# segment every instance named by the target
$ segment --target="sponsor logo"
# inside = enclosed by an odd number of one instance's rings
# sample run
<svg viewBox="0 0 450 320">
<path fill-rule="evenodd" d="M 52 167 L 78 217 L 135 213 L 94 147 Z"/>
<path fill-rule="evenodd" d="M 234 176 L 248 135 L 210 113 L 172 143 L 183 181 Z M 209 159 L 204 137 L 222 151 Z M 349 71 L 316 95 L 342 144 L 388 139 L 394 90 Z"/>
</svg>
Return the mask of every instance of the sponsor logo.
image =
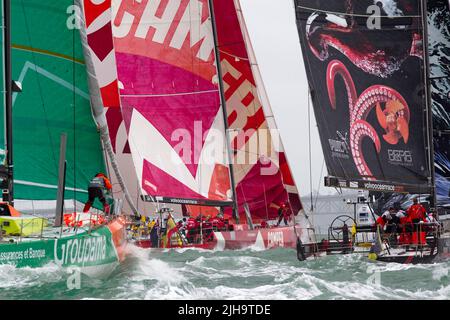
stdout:
<svg viewBox="0 0 450 320">
<path fill-rule="evenodd" d="M 195 200 L 185 199 L 181 199 L 173 198 L 168 200 L 172 203 L 179 204 L 190 204 L 194 205 L 199 204 L 199 202 Z"/>
<path fill-rule="evenodd" d="M 191 48 L 197 50 L 196 57 L 201 60 L 208 61 L 214 52 L 214 41 L 211 24 L 209 18 L 209 12 L 205 10 L 202 1 L 194 0 L 190 0 L 186 6 L 186 1 L 174 0 L 165 1 L 161 0 L 142 2 L 137 2 L 133 0 L 113 0 L 113 33 L 116 38 L 125 38 L 131 35 L 136 38 L 143 40 L 150 39 L 152 43 L 164 45 L 176 50 L 181 50 L 186 41 Z"/>
<path fill-rule="evenodd" d="M 370 182 L 366 183 L 364 183 L 364 188 L 367 189 L 379 191 L 395 192 L 396 190 L 395 186 L 393 185 L 381 184 Z"/>
<path fill-rule="evenodd" d="M 358 182 L 350 181 L 349 186 L 351 188 L 358 188 L 359 186 Z"/>
<path fill-rule="evenodd" d="M 60 266 L 67 265 L 91 263 L 100 261 L 106 258 L 106 248 L 107 240 L 105 236 L 93 236 L 91 237 L 86 237 L 78 239 L 69 239 L 66 243 L 60 244 L 61 242 L 57 240 L 55 242 L 54 249 L 55 263 Z"/>
<path fill-rule="evenodd" d="M 394 164 L 392 165 L 411 166 L 413 165 L 413 159 L 412 152 L 408 150 L 398 150 L 388 149 L 388 153 L 389 163 Z"/>
<path fill-rule="evenodd" d="M 283 232 L 279 231 L 277 232 L 268 232 L 268 248 L 279 247 L 283 247 L 284 245 L 284 236 Z"/>
<path fill-rule="evenodd" d="M 346 188 L 347 186 L 347 181 L 339 180 L 338 184 L 339 184 L 340 187 Z"/>
<path fill-rule="evenodd" d="M 0 253 L 0 261 L 1 263 L 14 261 L 17 262 L 21 260 L 38 259 L 36 260 L 42 259 L 46 257 L 46 250 L 44 249 L 38 249 L 29 248 L 19 251 L 3 252 Z"/>
<path fill-rule="evenodd" d="M 337 132 L 337 138 L 333 139 L 328 139 L 329 143 L 332 157 L 346 159 L 350 159 L 349 150 L 350 149 L 348 143 L 348 134 L 347 132 L 344 134 L 338 131 Z"/>
</svg>

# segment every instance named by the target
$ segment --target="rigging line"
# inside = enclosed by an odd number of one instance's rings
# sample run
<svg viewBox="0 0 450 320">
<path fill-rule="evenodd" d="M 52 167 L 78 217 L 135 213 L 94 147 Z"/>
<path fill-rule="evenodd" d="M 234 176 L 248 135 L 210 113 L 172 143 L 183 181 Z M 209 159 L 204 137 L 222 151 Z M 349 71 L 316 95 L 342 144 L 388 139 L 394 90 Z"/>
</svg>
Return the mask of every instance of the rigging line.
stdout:
<svg viewBox="0 0 450 320">
<path fill-rule="evenodd" d="M 76 126 L 76 95 L 74 91 L 73 93 L 73 141 L 74 145 L 73 146 L 73 150 L 74 154 L 73 155 L 74 168 L 73 173 L 74 185 L 76 188 L 77 182 L 77 158 L 76 141 L 77 141 L 76 137 L 77 133 Z M 72 82 L 75 88 L 76 86 L 76 74 L 75 76 L 76 71 L 75 58 L 75 44 L 76 46 L 75 39 L 75 32 L 76 28 L 73 28 L 72 33 L 72 74 Z M 76 197 L 77 193 L 74 189 L 74 197 L 73 195 L 74 203 L 74 208 L 76 204 Z M 75 8 L 75 0 L 73 0 L 72 3 Z"/>
<path fill-rule="evenodd" d="M 40 77 L 35 77 L 38 85 L 39 96 L 41 101 L 41 105 L 44 113 L 44 119 L 46 124 L 48 136 L 51 146 L 55 145 L 51 135 L 49 121 L 44 99 L 43 91 L 40 79 Z M 22 12 L 25 20 L 26 36 L 32 48 L 33 44 L 31 34 L 25 7 L 23 0 L 21 0 Z M 55 166 L 58 172 L 57 164 L 56 155 L 53 147 L 52 150 L 53 162 Z M 34 51 L 32 51 L 31 54 L 34 65 L 37 66 L 36 56 Z"/>
<path fill-rule="evenodd" d="M 312 152 L 311 131 L 311 119 L 310 96 L 309 87 L 308 90 L 307 94 L 308 98 L 308 137 L 309 157 L 309 166 L 310 194 L 311 208 L 310 206 L 311 214 L 314 210 L 313 197 L 313 192 L 312 171 Z"/>
<path fill-rule="evenodd" d="M 322 182 L 323 174 L 325 164 L 325 160 L 323 160 L 321 171 L 320 177 L 317 190 L 315 202 L 315 207 L 317 207 L 317 203 L 319 196 L 321 186 Z"/>
<path fill-rule="evenodd" d="M 314 8 L 298 5 L 297 4 L 297 8 L 303 9 L 311 11 L 326 13 L 338 15 L 342 15 L 354 17 L 375 18 L 385 18 L 394 19 L 415 18 L 419 18 L 422 16 L 418 15 L 413 15 L 395 16 L 391 17 L 387 16 L 381 16 L 365 14 L 358 14 L 342 12 L 333 11 L 329 11 L 321 9 Z"/>
<path fill-rule="evenodd" d="M 220 45 L 219 43 L 218 48 L 220 49 L 222 47 L 228 47 L 238 45 L 242 42 L 240 41 L 236 41 L 234 42 L 227 42 Z"/>
</svg>

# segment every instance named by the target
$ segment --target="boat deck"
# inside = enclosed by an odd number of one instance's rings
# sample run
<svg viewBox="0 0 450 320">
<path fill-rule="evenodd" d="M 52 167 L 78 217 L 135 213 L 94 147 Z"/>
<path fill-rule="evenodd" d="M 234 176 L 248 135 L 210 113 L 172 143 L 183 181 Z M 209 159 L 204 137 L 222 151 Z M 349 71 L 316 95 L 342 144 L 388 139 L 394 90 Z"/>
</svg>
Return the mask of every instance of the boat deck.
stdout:
<svg viewBox="0 0 450 320">
<path fill-rule="evenodd" d="M 90 224 L 89 220 L 84 220 L 83 226 L 77 227 L 68 227 L 63 223 L 63 227 L 55 227 L 52 225 L 45 226 L 39 228 L 38 232 L 34 232 L 32 235 L 8 235 L 0 236 L 0 244 L 9 243 L 16 243 L 38 241 L 48 239 L 57 239 L 69 237 L 78 235 L 88 233 L 98 227 L 100 225 L 94 226 Z M 21 219 L 28 218 L 28 216 L 21 216 L 23 217 L 12 218 L 8 218 L 11 219 L 19 220 Z M 79 214 L 85 218 L 83 214 Z M 47 221 L 49 224 L 51 223 Z"/>
</svg>

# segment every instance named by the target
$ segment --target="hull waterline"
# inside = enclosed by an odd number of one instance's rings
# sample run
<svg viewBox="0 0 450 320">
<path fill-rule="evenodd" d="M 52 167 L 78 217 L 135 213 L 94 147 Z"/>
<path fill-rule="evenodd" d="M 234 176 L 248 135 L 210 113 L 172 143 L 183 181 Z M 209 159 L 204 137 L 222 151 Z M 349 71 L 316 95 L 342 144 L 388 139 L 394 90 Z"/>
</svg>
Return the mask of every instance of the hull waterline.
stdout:
<svg viewBox="0 0 450 320">
<path fill-rule="evenodd" d="M 76 233 L 69 234 L 68 228 L 63 230 L 68 234 L 61 237 L 55 235 L 57 230 L 45 230 L 42 237 L 36 238 L 25 238 L 19 239 L 9 238 L 7 242 L 0 243 L 0 265 L 12 265 L 18 268 L 26 267 L 37 268 L 43 267 L 49 264 L 55 264 L 62 268 L 76 268 L 82 273 L 92 277 L 108 277 L 125 257 L 126 251 L 126 226 L 125 221 L 121 218 L 116 218 L 107 224 L 91 230 L 80 230 Z M 53 237 L 48 232 L 53 232 Z"/>
</svg>

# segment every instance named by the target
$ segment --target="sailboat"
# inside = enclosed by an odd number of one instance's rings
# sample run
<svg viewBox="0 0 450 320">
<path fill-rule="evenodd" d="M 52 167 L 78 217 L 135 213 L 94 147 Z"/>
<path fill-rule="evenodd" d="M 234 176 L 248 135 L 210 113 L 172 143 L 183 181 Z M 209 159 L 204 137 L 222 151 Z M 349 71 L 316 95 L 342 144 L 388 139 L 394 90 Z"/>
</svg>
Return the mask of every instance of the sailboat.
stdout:
<svg viewBox="0 0 450 320">
<path fill-rule="evenodd" d="M 179 0 L 138 2 L 129 0 L 112 0 L 97 4 L 93 1 L 84 1 L 85 17 L 88 22 L 86 44 L 90 52 L 97 53 L 91 60 L 91 82 L 99 87 L 103 100 L 109 99 L 107 121 L 114 154 L 134 170 L 127 183 L 130 189 L 138 185 L 139 200 L 153 205 L 159 218 L 158 226 L 164 229 L 163 220 L 173 219 L 167 213 L 176 210 L 199 224 L 197 241 L 188 241 L 177 232 L 173 233 L 173 241 L 157 241 L 156 247 L 199 247 L 211 249 L 233 249 L 255 246 L 265 249 L 275 247 L 296 247 L 298 239 L 307 247 L 314 244 L 314 231 L 305 213 L 281 142 L 247 31 L 239 2 L 234 0 L 220 1 Z M 276 226 L 281 206 L 291 221 L 285 226 Z M 203 220 L 219 217 L 227 227 L 218 228 Z M 142 246 L 152 246 L 150 239 L 140 238 L 135 243 Z M 140 214 L 152 215 L 149 209 L 140 207 Z M 88 6 L 96 8 L 93 15 L 86 15 Z M 117 87 L 119 95 L 112 97 L 109 90 L 116 92 Z"/>
<path fill-rule="evenodd" d="M 391 1 L 343 1 L 295 0 L 297 23 L 310 90 L 329 176 L 324 179 L 327 187 L 356 189 L 386 194 L 401 194 L 414 196 L 422 195 L 431 211 L 444 214 L 450 184 L 448 165 L 449 144 L 448 136 L 450 108 L 449 102 L 448 52 L 444 51 L 449 40 L 445 30 L 450 13 L 448 1 L 431 0 Z M 411 263 L 432 261 L 436 256 L 448 256 L 449 240 L 439 224 L 422 224 L 418 228 L 420 234 L 413 243 L 399 244 L 396 237 L 390 241 L 381 237 L 375 226 L 354 226 L 353 241 L 358 233 L 374 233 L 371 257 L 379 260 Z"/>
<path fill-rule="evenodd" d="M 35 0 L 24 0 L 16 1 L 4 0 L 1 5 L 4 18 L 3 51 L 5 63 L 2 67 L 4 82 L 5 137 L 1 137 L 1 145 L 5 147 L 5 160 L 2 170 L 3 201 L 0 205 L 0 264 L 9 264 L 18 267 L 42 267 L 52 263 L 62 267 L 76 267 L 83 273 L 93 277 L 108 276 L 125 256 L 126 236 L 126 219 L 120 216 L 120 208 L 116 206 L 116 212 L 106 215 L 98 210 L 83 214 L 75 212 L 87 199 L 87 187 L 90 179 L 99 172 L 107 172 L 106 157 L 97 127 L 92 115 L 87 70 L 80 37 L 78 11 L 71 0 L 61 0 L 49 3 Z M 42 213 L 29 209 L 40 206 Z M 21 206 L 28 213 L 19 213 Z"/>
</svg>

